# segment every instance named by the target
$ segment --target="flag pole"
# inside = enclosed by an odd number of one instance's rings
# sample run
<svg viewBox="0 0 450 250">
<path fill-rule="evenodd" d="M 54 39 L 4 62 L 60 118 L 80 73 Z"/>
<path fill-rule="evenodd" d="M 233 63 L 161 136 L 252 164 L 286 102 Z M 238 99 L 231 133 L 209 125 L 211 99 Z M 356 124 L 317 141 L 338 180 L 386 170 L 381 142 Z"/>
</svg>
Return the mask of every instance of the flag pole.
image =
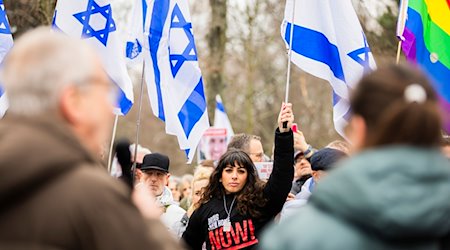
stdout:
<svg viewBox="0 0 450 250">
<path fill-rule="evenodd" d="M 293 0 L 292 17 L 291 21 L 290 34 L 289 43 L 288 60 L 288 64 L 286 82 L 285 102 L 286 103 L 290 102 L 289 101 L 290 78 L 291 76 L 291 64 L 292 52 L 292 48 L 294 25 L 295 8 L 296 0 Z M 286 128 L 287 126 L 287 122 L 284 122 L 283 124 L 283 128 Z"/>
<path fill-rule="evenodd" d="M 398 44 L 396 60 L 396 64 L 398 65 L 400 60 L 401 50 L 402 43 L 405 38 L 403 36 L 405 28 L 407 16 L 407 11 L 409 3 L 409 1 L 407 0 L 401 0 L 400 2 L 399 9 L 399 13 L 398 17 L 396 34 L 399 40 Z"/>
<path fill-rule="evenodd" d="M 402 41 L 400 40 L 399 39 L 398 46 L 396 60 L 396 64 L 398 65 L 400 60 L 401 50 Z"/>
<path fill-rule="evenodd" d="M 139 137 L 140 127 L 142 108 L 142 104 L 144 85 L 144 81 L 145 59 L 143 62 L 141 80 L 140 90 L 138 104 L 138 115 L 136 123 L 136 135 L 134 153 L 132 168 L 132 182 L 134 182 L 136 170 L 137 158 L 137 153 L 139 142 Z"/>
<path fill-rule="evenodd" d="M 107 168 L 108 166 L 108 171 L 110 174 L 111 170 L 113 154 L 113 148 L 116 135 L 117 128 L 118 122 L 118 115 L 115 115 L 115 119 L 113 128 L 111 140 L 109 152 L 108 159 L 108 163 Z"/>
</svg>

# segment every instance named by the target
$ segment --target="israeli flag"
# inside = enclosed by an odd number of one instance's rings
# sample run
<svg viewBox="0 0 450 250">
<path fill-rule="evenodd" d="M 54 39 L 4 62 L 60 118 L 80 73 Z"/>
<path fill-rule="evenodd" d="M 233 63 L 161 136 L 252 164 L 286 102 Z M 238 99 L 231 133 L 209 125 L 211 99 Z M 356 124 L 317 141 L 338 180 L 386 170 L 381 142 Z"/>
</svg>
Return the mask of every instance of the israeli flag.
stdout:
<svg viewBox="0 0 450 250">
<path fill-rule="evenodd" d="M 227 142 L 229 143 L 231 139 L 231 138 L 234 134 L 234 132 L 232 128 L 231 123 L 228 117 L 220 95 L 216 95 L 216 106 L 214 118 L 214 127 L 217 128 L 225 128 L 227 131 Z"/>
<path fill-rule="evenodd" d="M 333 120 L 338 133 L 344 136 L 344 129 L 347 124 L 351 114 L 349 102 L 349 90 L 355 87 L 358 81 L 364 74 L 376 68 L 375 62 L 364 33 L 352 5 L 351 0 L 343 0 L 339 1 L 333 0 L 287 0 L 284 19 L 281 28 L 281 34 L 287 46 L 290 46 L 291 27 L 293 23 L 292 56 L 292 62 L 306 72 L 330 82 L 333 89 Z"/>
<path fill-rule="evenodd" d="M 143 27 L 143 33 L 132 36 L 127 43 L 127 51 L 132 51 L 126 55 L 130 59 L 143 57 L 145 68 L 144 73 L 153 114 L 165 122 L 166 133 L 176 136 L 181 149 L 185 150 L 189 164 L 192 160 L 196 149 L 203 134 L 209 126 L 206 101 L 201 71 L 199 67 L 191 21 L 187 0 L 139 0 L 135 3 L 142 9 L 135 8 L 136 14 L 142 13 L 143 20 L 137 21 L 134 25 Z"/>
<path fill-rule="evenodd" d="M 132 83 L 128 74 L 125 62 L 124 51 L 113 16 L 113 11 L 109 0 L 80 0 L 76 1 L 70 0 L 58 0 L 55 11 L 53 21 L 53 29 L 58 30 L 72 37 L 85 39 L 98 54 L 109 77 L 118 86 L 119 94 L 118 103 L 115 109 L 115 114 L 126 115 L 131 108 L 134 101 Z"/>
<path fill-rule="evenodd" d="M 147 0 L 136 0 L 133 6 L 132 13 L 130 20 L 130 24 L 127 29 L 127 37 L 125 53 L 127 59 L 129 64 L 135 64 L 142 63 L 143 59 L 143 53 L 145 40 L 144 37 L 149 37 L 149 30 L 146 31 L 144 28 L 148 11 L 148 7 Z M 148 41 L 145 49 L 149 50 L 148 49 Z"/>
<path fill-rule="evenodd" d="M 10 27 L 6 13 L 5 7 L 3 1 L 4 0 L 0 0 L 0 64 L 2 63 L 4 58 L 8 52 L 9 52 L 13 45 L 13 40 Z M 8 105 L 7 98 L 4 91 L 0 85 L 0 117 L 4 117 L 3 116 L 8 108 Z"/>
</svg>

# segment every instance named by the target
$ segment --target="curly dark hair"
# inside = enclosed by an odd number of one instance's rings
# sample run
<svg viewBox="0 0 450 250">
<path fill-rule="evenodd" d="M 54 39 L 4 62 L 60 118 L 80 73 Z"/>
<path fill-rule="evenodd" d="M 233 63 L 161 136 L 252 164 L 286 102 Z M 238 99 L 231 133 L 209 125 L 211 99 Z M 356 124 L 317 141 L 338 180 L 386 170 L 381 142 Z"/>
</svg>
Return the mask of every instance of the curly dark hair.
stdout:
<svg viewBox="0 0 450 250">
<path fill-rule="evenodd" d="M 220 181 L 224 169 L 228 166 L 241 166 L 246 168 L 248 174 L 246 182 L 242 190 L 236 194 L 237 208 L 241 215 L 249 215 L 255 218 L 262 216 L 259 208 L 262 208 L 267 202 L 263 195 L 263 190 L 265 183 L 258 176 L 256 168 L 248 154 L 241 150 L 237 149 L 230 149 L 220 159 L 217 167 L 213 172 L 210 177 L 209 183 L 199 202 L 198 201 L 198 206 L 205 204 L 214 198 L 221 198 L 225 193 L 225 189 Z"/>
</svg>

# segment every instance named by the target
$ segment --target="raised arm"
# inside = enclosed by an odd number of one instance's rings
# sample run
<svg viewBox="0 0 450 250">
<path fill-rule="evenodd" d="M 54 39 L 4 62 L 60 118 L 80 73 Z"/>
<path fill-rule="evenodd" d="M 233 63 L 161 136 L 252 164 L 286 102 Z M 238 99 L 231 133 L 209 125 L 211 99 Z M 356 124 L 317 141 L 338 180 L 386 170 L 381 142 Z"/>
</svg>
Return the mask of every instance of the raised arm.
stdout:
<svg viewBox="0 0 450 250">
<path fill-rule="evenodd" d="M 282 207 L 291 188 L 294 171 L 293 167 L 294 163 L 293 154 L 294 156 L 293 135 L 291 130 L 291 126 L 294 119 L 294 116 L 292 112 L 292 104 L 289 103 L 285 104 L 283 103 L 278 119 L 279 128 L 276 130 L 275 135 L 274 161 L 272 173 L 264 189 L 264 194 L 268 201 L 265 207 L 265 211 L 271 216 L 274 216 L 281 211 Z M 288 127 L 283 129 L 283 122 L 288 121 Z"/>
</svg>

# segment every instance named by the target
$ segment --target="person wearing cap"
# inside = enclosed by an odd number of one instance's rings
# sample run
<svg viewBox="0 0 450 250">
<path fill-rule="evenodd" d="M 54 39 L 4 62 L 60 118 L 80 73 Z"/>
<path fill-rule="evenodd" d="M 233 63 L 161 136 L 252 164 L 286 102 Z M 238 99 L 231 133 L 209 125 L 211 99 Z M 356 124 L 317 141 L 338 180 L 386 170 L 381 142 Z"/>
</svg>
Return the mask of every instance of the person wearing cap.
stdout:
<svg viewBox="0 0 450 250">
<path fill-rule="evenodd" d="M 311 176 L 312 171 L 310 161 L 312 156 L 317 150 L 307 143 L 306 139 L 302 131 L 298 130 L 294 132 L 294 148 L 295 152 L 294 157 L 294 168 L 295 170 L 294 175 L 294 179 L 290 193 L 293 195 L 295 195 L 299 193 L 303 185 Z"/>
<path fill-rule="evenodd" d="M 148 188 L 150 192 L 156 199 L 162 209 L 162 214 L 160 218 L 164 225 L 176 236 L 176 225 L 183 217 L 186 211 L 177 205 L 168 186 L 170 176 L 169 169 L 170 161 L 167 156 L 159 153 L 152 153 L 144 156 L 142 164 L 137 164 L 136 175 L 136 181 L 137 185 L 143 185 Z"/>
<path fill-rule="evenodd" d="M 317 151 L 311 156 L 310 162 L 311 160 L 312 177 L 307 180 L 306 181 L 301 188 L 301 191 L 296 195 L 294 200 L 287 201 L 282 209 L 280 217 L 280 221 L 282 221 L 289 217 L 297 211 L 306 204 L 315 186 L 327 173 L 329 171 L 333 168 L 338 161 L 348 156 L 347 154 L 339 150 L 331 148 L 324 148 Z"/>
<path fill-rule="evenodd" d="M 294 179 L 290 193 L 294 195 L 298 194 L 301 190 L 301 188 L 306 181 L 313 176 L 311 174 L 312 172 L 311 165 L 310 163 L 306 158 L 303 152 L 301 151 L 297 151 L 294 155 Z"/>
</svg>

